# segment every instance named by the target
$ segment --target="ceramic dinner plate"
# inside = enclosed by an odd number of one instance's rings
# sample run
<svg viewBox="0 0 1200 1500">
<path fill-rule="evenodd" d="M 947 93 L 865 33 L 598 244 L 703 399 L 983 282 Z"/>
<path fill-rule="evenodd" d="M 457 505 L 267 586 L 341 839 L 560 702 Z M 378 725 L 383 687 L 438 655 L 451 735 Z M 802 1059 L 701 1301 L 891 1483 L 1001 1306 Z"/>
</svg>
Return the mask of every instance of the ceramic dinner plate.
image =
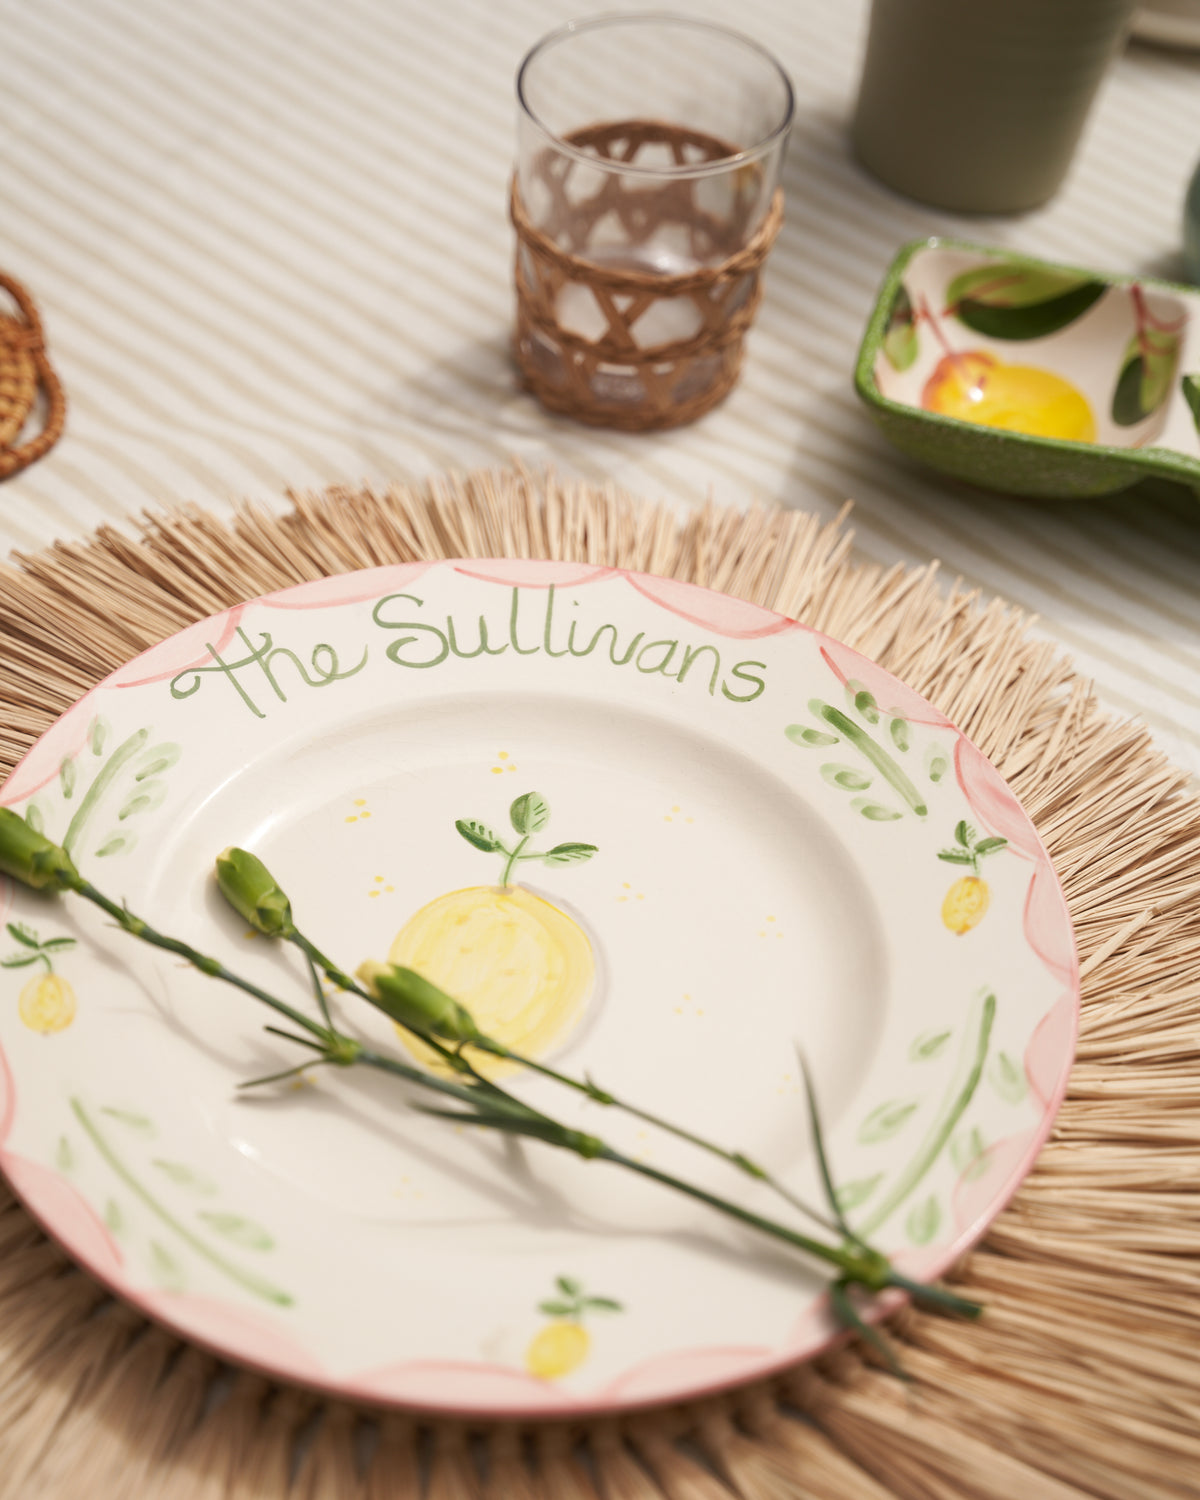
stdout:
<svg viewBox="0 0 1200 1500">
<path fill-rule="evenodd" d="M 1033 827 L 997 772 L 938 710 L 856 652 L 771 612 L 676 581 L 565 563 L 468 561 L 388 567 L 307 584 L 237 607 L 152 648 L 86 695 L 35 745 L 1 796 L 68 849 L 91 881 L 147 919 L 302 1007 L 314 1004 L 297 952 L 250 933 L 214 890 L 213 858 L 230 843 L 259 852 L 290 894 L 300 926 L 348 969 L 368 958 L 404 961 L 452 988 L 499 1037 L 762 1161 L 805 1201 L 821 1203 L 796 1049 L 811 1066 L 841 1201 L 853 1225 L 911 1275 L 934 1278 L 980 1235 L 1017 1186 L 1047 1134 L 1073 1057 L 1078 989 L 1073 935 L 1058 883 Z M 132 940 L 80 901 L 3 888 L 0 983 L 0 1166 L 34 1216 L 93 1274 L 150 1316 L 234 1360 L 350 1397 L 468 1414 L 542 1416 L 684 1398 L 778 1369 L 823 1347 L 833 1335 L 820 1268 L 697 1203 L 609 1166 L 420 1115 L 408 1086 L 384 1075 L 325 1068 L 249 1093 L 237 1085 L 301 1060 L 254 1001 Z M 805 1229 L 795 1210 L 721 1161 L 527 1073 L 508 1074 L 508 1088 L 646 1163 Z M 331 1000 L 345 1029 L 412 1060 L 391 1023 L 350 995 Z"/>
</svg>

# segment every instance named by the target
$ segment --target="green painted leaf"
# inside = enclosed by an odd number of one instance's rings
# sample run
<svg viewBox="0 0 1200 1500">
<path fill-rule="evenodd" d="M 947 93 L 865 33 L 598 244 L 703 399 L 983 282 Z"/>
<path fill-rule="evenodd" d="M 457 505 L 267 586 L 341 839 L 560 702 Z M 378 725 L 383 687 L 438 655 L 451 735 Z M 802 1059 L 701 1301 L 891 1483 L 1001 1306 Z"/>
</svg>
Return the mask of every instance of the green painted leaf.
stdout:
<svg viewBox="0 0 1200 1500">
<path fill-rule="evenodd" d="M 950 766 L 950 759 L 946 752 L 940 746 L 934 745 L 927 751 L 926 762 L 926 772 L 930 781 L 936 784 L 944 778 Z"/>
<path fill-rule="evenodd" d="M 888 1140 L 893 1137 L 901 1130 L 918 1107 L 918 1101 L 898 1101 L 892 1100 L 876 1108 L 864 1120 L 858 1129 L 858 1141 L 864 1144 L 872 1144 Z"/>
<path fill-rule="evenodd" d="M 974 331 L 1000 340 L 1025 340 L 1044 337 L 1069 325 L 1092 307 L 1106 291 L 1105 283 L 1079 275 L 996 261 L 956 277 L 946 289 L 946 305 L 953 315 Z"/>
<path fill-rule="evenodd" d="M 1144 420 L 1158 410 L 1169 394 L 1179 357 L 1180 339 L 1178 335 L 1145 329 L 1141 334 L 1135 335 L 1126 349 L 1122 367 L 1113 395 L 1111 413 L 1113 421 L 1119 426 L 1132 426 Z"/>
<path fill-rule="evenodd" d="M 154 1159 L 152 1165 L 177 1186 L 204 1196 L 214 1196 L 218 1190 L 217 1184 L 209 1177 L 181 1163 L 164 1159 Z"/>
<path fill-rule="evenodd" d="M 955 839 L 958 844 L 969 849 L 975 840 L 975 830 L 963 819 L 955 827 Z"/>
<path fill-rule="evenodd" d="M 585 862 L 598 852 L 597 846 L 580 843 L 564 843 L 555 846 L 541 857 L 544 864 L 551 866 L 559 866 Z"/>
<path fill-rule="evenodd" d="M 1024 1069 L 1005 1052 L 1001 1051 L 996 1054 L 992 1061 L 988 1074 L 989 1080 L 1000 1097 L 1010 1104 L 1019 1104 L 1025 1097 L 1028 1085 Z"/>
<path fill-rule="evenodd" d="M 558 1318 L 569 1318 L 575 1316 L 577 1312 L 577 1304 L 553 1300 L 546 1300 L 538 1304 L 538 1310 L 549 1317 Z"/>
<path fill-rule="evenodd" d="M 201 1211 L 197 1216 L 214 1230 L 242 1248 L 268 1252 L 275 1247 L 275 1240 L 264 1228 L 255 1222 L 235 1214 L 215 1211 Z"/>
<path fill-rule="evenodd" d="M 940 1226 L 942 1216 L 939 1201 L 935 1195 L 930 1195 L 911 1209 L 906 1220 L 906 1230 L 909 1238 L 914 1244 L 921 1245 L 928 1244 L 935 1236 Z"/>
<path fill-rule="evenodd" d="M 980 857 L 997 851 L 1008 846 L 1007 838 L 999 837 L 989 837 L 978 842 L 975 847 L 975 854 Z"/>
<path fill-rule="evenodd" d="M 147 1117 L 138 1113 L 119 1108 L 106 1106 L 101 1108 L 100 1112 L 129 1129 L 148 1139 L 152 1139 L 158 1134 L 153 1122 Z"/>
<path fill-rule="evenodd" d="M 867 1200 L 874 1191 L 882 1179 L 883 1173 L 876 1173 L 869 1176 L 856 1179 L 837 1188 L 835 1194 L 836 1206 L 844 1213 L 851 1211 Z"/>
<path fill-rule="evenodd" d="M 104 1221 L 108 1228 L 115 1234 L 123 1233 L 125 1226 L 124 1216 L 117 1202 L 110 1197 L 106 1203 L 104 1213 Z"/>
<path fill-rule="evenodd" d="M 110 732 L 110 725 L 104 717 L 98 715 L 92 720 L 88 733 L 89 742 L 92 753 L 96 756 L 102 755 Z"/>
<path fill-rule="evenodd" d="M 123 821 L 144 812 L 156 810 L 166 800 L 167 784 L 161 780 L 148 780 L 122 804 L 118 812 L 118 820 Z"/>
<path fill-rule="evenodd" d="M 179 1292 L 186 1288 L 186 1276 L 182 1267 L 172 1254 L 156 1241 L 151 1241 L 150 1248 L 151 1273 L 157 1283 L 166 1290 Z"/>
<path fill-rule="evenodd" d="M 890 721 L 889 730 L 892 740 L 900 751 L 907 752 L 911 746 L 910 726 L 907 721 L 899 717 L 895 717 Z"/>
<path fill-rule="evenodd" d="M 491 829 L 474 820 L 456 820 L 455 827 L 460 835 L 475 847 L 486 853 L 497 852 L 502 848 L 501 841 Z"/>
<path fill-rule="evenodd" d="M 518 834 L 526 836 L 539 832 L 549 823 L 550 809 L 544 799 L 537 792 L 529 792 L 517 798 L 510 807 L 510 817 L 513 827 Z"/>
<path fill-rule="evenodd" d="M 1177 370 L 1182 340 L 1180 334 L 1156 330 L 1148 330 L 1145 335 L 1144 375 L 1141 399 L 1143 407 L 1148 414 L 1157 410 L 1168 397 Z"/>
<path fill-rule="evenodd" d="M 76 946 L 76 939 L 69 937 L 52 937 L 40 945 L 44 952 L 58 952 L 68 950 Z"/>
<path fill-rule="evenodd" d="M 64 799 L 70 799 L 73 795 L 77 779 L 77 773 L 74 761 L 70 758 L 64 758 L 60 765 L 59 774 L 60 785 Z"/>
<path fill-rule="evenodd" d="M 890 808 L 861 797 L 856 797 L 851 804 L 852 808 L 870 821 L 879 822 L 886 822 L 898 820 L 902 817 L 901 813 Z"/>
<path fill-rule="evenodd" d="M 872 778 L 865 775 L 855 767 L 837 763 L 825 763 L 820 768 L 820 773 L 826 782 L 843 790 L 858 792 L 866 791 L 872 785 Z"/>
<path fill-rule="evenodd" d="M 75 1164 L 74 1152 L 66 1136 L 61 1136 L 58 1143 L 55 1159 L 58 1169 L 63 1172 L 72 1171 Z"/>
<path fill-rule="evenodd" d="M 917 1037 L 910 1046 L 909 1057 L 911 1061 L 927 1061 L 935 1059 L 943 1052 L 953 1033 L 950 1029 L 940 1031 L 926 1032 Z"/>
<path fill-rule="evenodd" d="M 578 1297 L 582 1291 L 582 1285 L 576 1279 L 560 1275 L 556 1279 L 556 1285 L 559 1291 L 568 1297 Z"/>
<path fill-rule="evenodd" d="M 126 833 L 110 835 L 96 851 L 96 857 L 109 857 L 124 852 L 128 852 L 135 846 L 136 840 L 134 835 Z"/>
<path fill-rule="evenodd" d="M 897 288 L 890 309 L 882 346 L 885 357 L 895 370 L 901 372 L 911 367 L 919 354 L 919 343 L 911 298 L 902 282 Z"/>
<path fill-rule="evenodd" d="M 149 778 L 157 776 L 174 766 L 181 756 L 181 748 L 177 743 L 165 742 L 148 749 L 134 772 L 134 780 L 139 783 Z"/>
<path fill-rule="evenodd" d="M 39 955 L 35 953 L 14 953 L 0 961 L 0 968 L 13 969 L 29 966 L 39 961 Z"/>
<path fill-rule="evenodd" d="M 873 726 L 879 723 L 880 711 L 875 697 L 858 682 L 850 681 L 846 686 L 848 701 L 865 721 Z"/>
<path fill-rule="evenodd" d="M 23 923 L 15 922 L 6 923 L 6 930 L 14 940 L 31 949 L 38 949 L 41 945 L 36 932 Z"/>
<path fill-rule="evenodd" d="M 43 810 L 37 802 L 31 802 L 25 812 L 24 817 L 28 827 L 37 833 L 45 833 L 45 820 Z"/>
<path fill-rule="evenodd" d="M 1181 390 L 1192 414 L 1197 430 L 1200 431 L 1200 375 L 1194 374 L 1184 375 L 1181 381 Z"/>
<path fill-rule="evenodd" d="M 625 1311 L 622 1303 L 610 1298 L 587 1296 L 583 1300 L 585 1308 L 594 1311 L 618 1313 Z"/>
<path fill-rule="evenodd" d="M 793 743 L 807 748 L 820 747 L 825 747 L 839 743 L 839 737 L 813 728 L 809 728 L 799 724 L 793 724 L 786 727 L 784 732 L 786 737 Z"/>
<path fill-rule="evenodd" d="M 943 861 L 972 867 L 976 864 L 975 856 L 971 853 L 962 849 L 945 849 L 938 851 L 937 857 Z"/>
<path fill-rule="evenodd" d="M 980 1129 L 976 1127 L 969 1132 L 962 1132 L 951 1141 L 950 1154 L 953 1164 L 966 1181 L 976 1180 L 985 1173 L 989 1165 L 986 1155 L 987 1146 Z"/>
</svg>

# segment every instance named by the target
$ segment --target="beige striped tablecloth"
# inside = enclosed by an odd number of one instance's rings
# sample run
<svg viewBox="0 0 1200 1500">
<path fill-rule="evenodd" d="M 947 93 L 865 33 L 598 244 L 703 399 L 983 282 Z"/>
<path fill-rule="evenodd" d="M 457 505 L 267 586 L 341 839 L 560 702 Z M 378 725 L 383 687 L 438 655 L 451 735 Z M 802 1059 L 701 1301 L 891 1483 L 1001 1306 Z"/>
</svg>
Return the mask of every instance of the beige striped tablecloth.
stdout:
<svg viewBox="0 0 1200 1500">
<path fill-rule="evenodd" d="M 221 506 L 242 495 L 276 500 L 285 488 L 414 476 L 516 457 L 686 504 L 770 499 L 828 514 L 852 496 L 861 553 L 883 563 L 940 557 L 949 571 L 1040 614 L 1042 631 L 1067 649 L 1113 708 L 1144 721 L 1178 763 L 1200 771 L 1200 500 L 1181 488 L 1156 484 L 1103 500 L 1054 505 L 982 494 L 902 460 L 876 434 L 851 390 L 851 364 L 876 286 L 896 247 L 916 235 L 951 232 L 1098 269 L 1179 276 L 1180 203 L 1200 146 L 1200 54 L 1131 45 L 1107 82 L 1067 186 L 1047 209 L 1020 218 L 968 221 L 898 199 L 852 162 L 846 139 L 866 21 L 866 0 L 689 0 L 688 11 L 734 24 L 773 48 L 795 79 L 800 107 L 787 165 L 788 220 L 769 267 L 766 295 L 742 384 L 725 406 L 694 427 L 662 436 L 608 435 L 545 416 L 518 389 L 508 359 L 511 240 L 505 205 L 514 123 L 513 74 L 523 53 L 542 33 L 578 12 L 569 0 L 61 0 L 0 0 L 0 266 L 26 282 L 40 303 L 71 402 L 68 434 L 46 460 L 0 487 L 0 544 L 29 550 L 165 501 Z"/>
</svg>

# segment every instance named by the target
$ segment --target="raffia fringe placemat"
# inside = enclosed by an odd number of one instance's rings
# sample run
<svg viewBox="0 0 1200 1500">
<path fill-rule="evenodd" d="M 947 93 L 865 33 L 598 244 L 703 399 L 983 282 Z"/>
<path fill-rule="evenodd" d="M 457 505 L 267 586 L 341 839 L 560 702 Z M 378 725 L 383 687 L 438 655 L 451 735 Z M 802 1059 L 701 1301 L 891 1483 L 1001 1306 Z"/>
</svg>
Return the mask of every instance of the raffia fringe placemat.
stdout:
<svg viewBox="0 0 1200 1500">
<path fill-rule="evenodd" d="M 88 686 L 155 640 L 246 597 L 338 571 L 429 556 L 545 556 L 611 563 L 697 581 L 795 615 L 875 657 L 943 708 L 1001 768 L 1036 821 L 1065 884 L 1083 956 L 1084 1012 L 1078 1060 L 1056 1130 L 1029 1180 L 955 1278 L 959 1289 L 987 1304 L 983 1322 L 967 1326 L 906 1310 L 892 1326 L 914 1385 L 905 1389 L 850 1347 L 783 1378 L 695 1406 L 600 1423 L 479 1428 L 360 1411 L 226 1370 L 111 1299 L 44 1239 L 0 1183 L 0 1500 L 417 1500 L 954 1500 L 1175 1500 L 1200 1495 L 1200 1266 L 1200 806 L 1140 728 L 1108 719 L 1054 648 L 1031 641 L 1019 612 L 938 582 L 934 568 L 885 570 L 853 563 L 842 526 L 775 509 L 675 514 L 616 493 L 505 471 L 409 489 L 300 495 L 281 517 L 245 506 L 230 527 L 195 509 L 146 518 L 136 541 L 109 529 L 0 569 L 0 757 L 4 770 Z"/>
</svg>

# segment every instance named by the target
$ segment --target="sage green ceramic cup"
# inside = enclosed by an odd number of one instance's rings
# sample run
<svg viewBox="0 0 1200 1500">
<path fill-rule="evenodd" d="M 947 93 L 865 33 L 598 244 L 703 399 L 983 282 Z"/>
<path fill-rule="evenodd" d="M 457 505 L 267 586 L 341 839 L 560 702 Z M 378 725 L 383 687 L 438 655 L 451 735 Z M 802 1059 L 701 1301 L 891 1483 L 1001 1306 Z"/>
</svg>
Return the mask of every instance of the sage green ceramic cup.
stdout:
<svg viewBox="0 0 1200 1500">
<path fill-rule="evenodd" d="M 1102 78 L 1125 37 L 1135 0 L 874 0 L 853 133 L 854 148 L 862 163 L 885 184 L 924 203 L 961 212 L 1008 213 L 1031 209 L 1053 196 L 1066 174 Z"/>
</svg>

